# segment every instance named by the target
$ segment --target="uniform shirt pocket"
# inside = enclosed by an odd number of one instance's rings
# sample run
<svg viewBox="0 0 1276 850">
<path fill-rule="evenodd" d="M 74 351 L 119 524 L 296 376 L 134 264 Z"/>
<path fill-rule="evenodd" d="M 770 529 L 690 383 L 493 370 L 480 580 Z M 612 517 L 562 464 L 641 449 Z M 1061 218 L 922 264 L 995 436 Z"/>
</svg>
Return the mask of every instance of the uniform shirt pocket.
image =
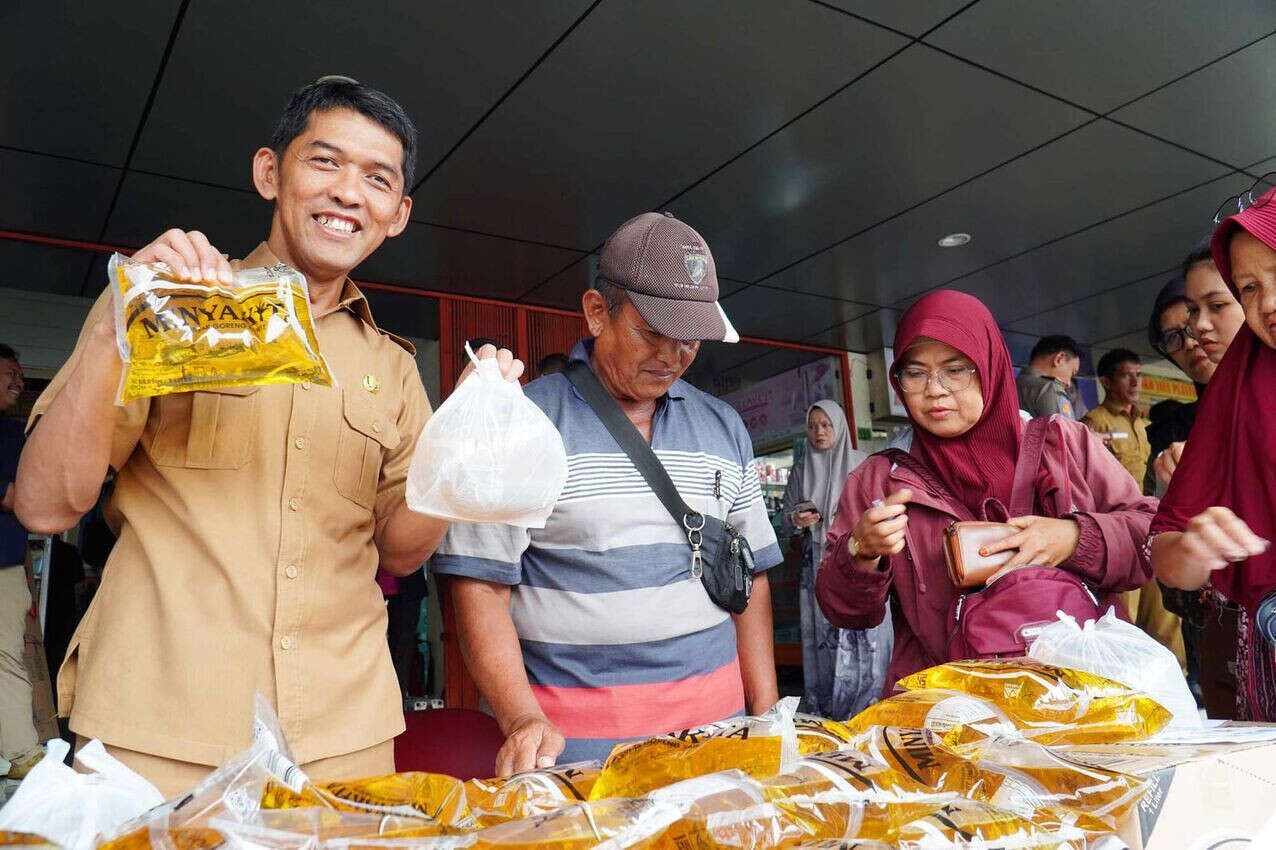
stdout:
<svg viewBox="0 0 1276 850">
<path fill-rule="evenodd" d="M 369 510 L 374 506 L 384 453 L 398 447 L 401 439 L 396 423 L 385 411 L 366 398 L 366 393 L 343 389 L 343 419 L 339 434 L 333 484 L 342 496 Z"/>
<path fill-rule="evenodd" d="M 199 469 L 239 469 L 249 461 L 257 437 L 259 409 L 258 386 L 241 386 L 172 394 L 156 398 L 153 402 L 155 408 L 143 437 L 143 445 L 154 463 L 159 466 Z"/>
</svg>

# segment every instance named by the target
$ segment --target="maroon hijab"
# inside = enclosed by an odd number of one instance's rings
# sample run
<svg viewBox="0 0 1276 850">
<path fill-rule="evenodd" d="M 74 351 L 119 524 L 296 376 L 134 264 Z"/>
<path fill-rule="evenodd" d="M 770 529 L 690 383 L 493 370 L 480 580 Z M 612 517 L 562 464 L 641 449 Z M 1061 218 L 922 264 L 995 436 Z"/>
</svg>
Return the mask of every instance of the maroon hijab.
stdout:
<svg viewBox="0 0 1276 850">
<path fill-rule="evenodd" d="M 1200 404 L 1188 444 L 1151 527 L 1152 533 L 1183 530 L 1190 519 L 1213 505 L 1228 507 L 1260 537 L 1276 542 L 1276 352 L 1258 339 L 1247 324 L 1240 329 L 1210 381 L 1208 390 Z M 1270 548 L 1263 554 L 1213 572 L 1211 582 L 1223 595 L 1253 612 L 1265 592 L 1276 586 L 1276 548 Z M 1276 201 L 1269 192 L 1269 204 L 1259 209 L 1250 208 L 1221 222 L 1212 239 L 1212 252 L 1217 268 L 1234 295 L 1240 298 L 1232 278 L 1230 242 L 1237 231 L 1242 228 L 1276 251 Z"/>
<path fill-rule="evenodd" d="M 1000 330 L 987 308 L 978 299 L 958 291 L 942 290 L 923 297 L 902 315 L 894 340 L 894 355 L 901 360 L 909 348 L 922 337 L 945 343 L 971 359 L 978 371 L 984 403 L 982 417 L 968 432 L 956 437 L 946 438 L 935 436 L 913 419 L 914 432 L 911 453 L 924 461 L 977 518 L 984 516 L 984 500 L 994 497 L 1006 506 L 1010 500 L 1022 426 L 1011 359 Z M 903 397 L 892 373 L 891 382 Z"/>
</svg>

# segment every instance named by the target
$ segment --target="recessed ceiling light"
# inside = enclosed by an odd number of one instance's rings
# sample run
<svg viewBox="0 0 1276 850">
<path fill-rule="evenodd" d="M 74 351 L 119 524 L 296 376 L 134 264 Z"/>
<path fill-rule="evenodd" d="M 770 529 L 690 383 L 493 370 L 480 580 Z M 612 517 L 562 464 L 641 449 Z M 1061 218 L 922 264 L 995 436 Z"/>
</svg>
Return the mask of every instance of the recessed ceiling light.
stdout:
<svg viewBox="0 0 1276 850">
<path fill-rule="evenodd" d="M 972 237 L 967 233 L 958 232 L 947 235 L 938 240 L 938 246 L 948 248 L 964 246 L 970 242 Z"/>
</svg>

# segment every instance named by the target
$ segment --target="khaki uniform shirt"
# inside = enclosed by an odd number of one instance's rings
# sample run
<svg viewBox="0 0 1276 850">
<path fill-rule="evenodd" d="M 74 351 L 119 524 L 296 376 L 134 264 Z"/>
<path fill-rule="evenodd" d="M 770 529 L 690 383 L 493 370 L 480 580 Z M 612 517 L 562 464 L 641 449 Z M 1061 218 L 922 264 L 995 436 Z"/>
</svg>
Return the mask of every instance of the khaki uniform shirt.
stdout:
<svg viewBox="0 0 1276 850">
<path fill-rule="evenodd" d="M 379 562 L 373 529 L 403 503 L 407 468 L 430 407 L 408 343 L 376 328 L 364 296 L 347 280 L 337 310 L 315 321 L 317 336 L 337 385 L 289 384 L 198 391 L 144 399 L 118 409 L 110 464 L 118 473 L 107 515 L 119 536 L 97 594 L 69 648 L 58 679 L 59 707 L 77 733 L 131 750 L 202 764 L 217 765 L 249 744 L 254 692 L 261 692 L 274 706 L 298 763 L 354 752 L 386 741 L 404 730 L 400 692 L 387 648 L 385 606 L 374 576 Z M 81 355 L 84 338 L 33 409 L 32 422 L 47 410 Z M 278 262 L 263 242 L 240 266 L 269 266 Z M 112 306 L 109 293 L 98 299 L 87 323 Z"/>
<path fill-rule="evenodd" d="M 1128 412 L 1115 410 L 1104 403 L 1087 413 L 1083 421 L 1094 431 L 1100 434 L 1124 432 L 1127 437 L 1110 441 L 1109 448 L 1121 464 L 1134 478 L 1139 487 L 1143 489 L 1150 453 L 1150 445 L 1147 433 L 1148 419 L 1142 416 L 1137 406 L 1132 407 Z"/>
<path fill-rule="evenodd" d="M 1086 412 L 1086 407 L 1082 401 L 1076 384 L 1065 384 L 1059 379 L 1039 373 L 1029 364 L 1023 367 L 1017 378 L 1016 382 L 1021 409 L 1029 413 L 1033 418 L 1058 414 L 1080 422 Z"/>
</svg>

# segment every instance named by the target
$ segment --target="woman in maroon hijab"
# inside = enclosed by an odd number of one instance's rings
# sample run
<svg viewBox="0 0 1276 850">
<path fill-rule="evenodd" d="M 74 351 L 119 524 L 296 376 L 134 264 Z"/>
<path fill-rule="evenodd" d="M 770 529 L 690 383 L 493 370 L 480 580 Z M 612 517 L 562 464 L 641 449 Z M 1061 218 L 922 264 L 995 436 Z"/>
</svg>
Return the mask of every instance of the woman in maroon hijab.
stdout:
<svg viewBox="0 0 1276 850">
<path fill-rule="evenodd" d="M 1276 532 L 1276 285 L 1276 189 L 1255 197 L 1253 188 L 1245 198 L 1251 206 L 1221 222 L 1212 239 L 1212 251 L 1219 273 L 1242 305 L 1246 320 L 1219 365 L 1200 404 L 1190 440 L 1152 526 L 1149 547 L 1152 567 L 1161 582 L 1192 591 L 1208 584 L 1242 608 L 1244 614 L 1238 634 L 1238 718 L 1259 721 L 1276 721 L 1276 663 L 1260 612 L 1261 603 L 1276 587 L 1276 553 L 1269 545 Z"/>
<path fill-rule="evenodd" d="M 881 453 L 870 458 L 848 477 L 817 580 L 816 596 L 829 622 L 842 628 L 868 629 L 884 619 L 887 604 L 891 604 L 896 637 L 886 691 L 903 675 L 948 660 L 949 615 L 960 592 L 949 580 L 943 552 L 943 530 L 955 520 L 1005 520 L 1023 432 L 1010 356 L 994 318 L 980 301 L 962 293 L 942 290 L 922 298 L 902 316 L 895 338 L 896 363 L 891 378 L 915 429 L 910 454 L 930 473 L 926 475 Z M 991 549 L 1015 551 L 1006 569 L 1027 565 L 1054 567 L 1072 572 L 1100 595 L 1102 604 L 1116 603 L 1116 594 L 1145 584 L 1149 574 L 1139 551 L 1157 503 L 1143 497 L 1133 479 L 1083 424 L 1052 416 L 1035 482 L 1033 514 L 1007 520 L 1021 531 Z"/>
</svg>

